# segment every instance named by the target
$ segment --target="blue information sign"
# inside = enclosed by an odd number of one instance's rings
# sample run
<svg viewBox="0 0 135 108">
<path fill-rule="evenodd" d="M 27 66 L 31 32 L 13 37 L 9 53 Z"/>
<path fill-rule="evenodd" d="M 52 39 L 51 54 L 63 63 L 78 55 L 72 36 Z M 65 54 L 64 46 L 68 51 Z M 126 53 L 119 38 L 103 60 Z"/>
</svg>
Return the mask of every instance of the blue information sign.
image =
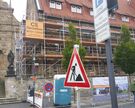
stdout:
<svg viewBox="0 0 135 108">
<path fill-rule="evenodd" d="M 104 2 L 102 1 L 104 0 L 96 0 L 96 7 L 97 7 Z"/>
</svg>

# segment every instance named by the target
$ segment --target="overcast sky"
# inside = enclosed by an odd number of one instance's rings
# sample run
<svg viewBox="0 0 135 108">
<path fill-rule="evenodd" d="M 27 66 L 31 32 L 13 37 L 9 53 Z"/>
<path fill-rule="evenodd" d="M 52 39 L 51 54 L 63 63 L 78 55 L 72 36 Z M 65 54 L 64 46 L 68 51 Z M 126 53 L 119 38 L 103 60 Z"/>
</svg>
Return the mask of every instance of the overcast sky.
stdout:
<svg viewBox="0 0 135 108">
<path fill-rule="evenodd" d="M 12 8 L 14 8 L 14 16 L 15 16 L 17 20 L 21 21 L 25 15 L 26 11 L 26 1 L 28 0 L 11 0 Z M 5 1 L 9 4 L 10 0 L 2 0 Z"/>
</svg>

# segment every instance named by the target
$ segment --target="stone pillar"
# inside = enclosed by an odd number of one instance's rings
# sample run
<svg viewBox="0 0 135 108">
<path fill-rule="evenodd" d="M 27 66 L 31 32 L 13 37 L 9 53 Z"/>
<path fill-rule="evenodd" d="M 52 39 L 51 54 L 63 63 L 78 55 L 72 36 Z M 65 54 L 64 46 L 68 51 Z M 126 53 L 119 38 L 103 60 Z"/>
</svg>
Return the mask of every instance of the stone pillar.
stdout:
<svg viewBox="0 0 135 108">
<path fill-rule="evenodd" d="M 3 54 L 0 54 L 0 77 L 4 79 L 5 77 L 8 64 L 7 60 L 7 56 Z"/>
<path fill-rule="evenodd" d="M 17 91 L 16 93 L 17 89 L 17 83 L 15 77 L 6 77 L 5 80 L 5 88 L 6 92 L 5 90 L 6 96 L 6 98 L 17 97 Z"/>
<path fill-rule="evenodd" d="M 27 91 L 27 81 L 21 80 L 16 80 L 16 78 L 14 77 L 6 77 L 5 80 L 5 90 L 6 98 L 17 98 L 19 100 L 25 100 L 26 99 Z"/>
</svg>

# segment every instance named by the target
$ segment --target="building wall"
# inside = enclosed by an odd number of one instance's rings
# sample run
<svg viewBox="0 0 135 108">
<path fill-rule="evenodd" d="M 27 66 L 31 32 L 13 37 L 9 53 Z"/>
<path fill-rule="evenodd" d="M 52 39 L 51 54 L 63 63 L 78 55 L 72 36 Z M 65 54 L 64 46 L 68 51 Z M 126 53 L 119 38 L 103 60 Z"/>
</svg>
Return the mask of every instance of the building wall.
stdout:
<svg viewBox="0 0 135 108">
<path fill-rule="evenodd" d="M 38 0 L 44 13 L 43 12 L 45 27 L 45 35 L 44 44 L 42 40 L 42 44 L 46 45 L 44 49 L 45 55 L 42 54 L 40 49 L 39 54 L 36 54 L 36 57 L 38 57 L 37 63 L 38 62 L 40 67 L 40 63 L 41 63 L 45 64 L 41 66 L 45 66 L 41 70 L 45 77 L 48 73 L 48 76 L 52 76 L 57 73 L 64 73 L 67 71 L 65 70 L 63 71 L 62 67 L 59 62 L 58 66 L 57 65 L 57 61 L 58 61 L 62 58 L 62 54 L 61 52 L 64 47 L 64 41 L 63 39 L 68 35 L 67 31 L 68 31 L 67 27 L 69 22 L 73 22 L 77 30 L 77 37 L 82 40 L 81 41 L 87 51 L 86 57 L 85 58 L 87 59 L 85 64 L 87 67 L 86 71 L 89 76 L 90 72 L 94 72 L 96 76 L 106 76 L 107 74 L 106 58 L 105 49 L 105 44 L 103 43 L 96 45 L 94 32 L 94 20 L 93 15 L 89 13 L 92 8 L 92 0 L 75 0 L 77 1 L 69 0 L 61 0 L 62 8 L 63 9 L 50 8 L 50 0 Z M 111 35 L 111 39 L 113 50 L 114 53 L 116 47 L 119 42 L 120 38 L 120 34 L 121 24 L 125 24 L 134 31 L 135 26 L 134 24 L 135 20 L 134 19 L 134 15 L 132 14 L 131 8 L 133 9 L 135 8 L 130 6 L 127 2 L 128 1 L 124 1 L 121 3 L 122 0 L 118 0 L 119 2 L 119 9 L 115 12 L 114 16 L 110 14 Z M 33 10 L 39 15 L 41 14 L 39 10 L 36 7 L 35 0 L 29 0 L 27 6 L 27 16 L 31 15 L 30 11 Z M 71 9 L 72 4 L 82 6 L 82 13 L 80 14 L 81 13 L 72 12 Z M 41 43 L 41 41 L 32 39 L 27 39 L 27 41 L 30 40 L 29 44 L 33 43 L 37 48 L 37 42 Z M 119 69 L 115 66 L 116 74 L 117 75 L 123 75 L 124 73 Z M 122 21 L 122 16 L 127 16 L 129 19 L 129 21 Z M 30 63 L 31 59 L 29 53 L 28 52 L 26 60 L 27 59 Z M 57 44 L 60 48 L 57 50 L 55 49 L 56 45 Z M 30 66 L 29 71 L 27 68 L 26 70 L 31 73 Z M 38 20 L 39 21 L 41 21 L 40 16 Z M 27 19 L 31 19 L 28 16 Z M 128 15 L 126 13 L 131 13 Z M 134 3 L 133 0 L 132 3 Z M 135 37 L 135 32 L 134 35 Z M 41 58 L 40 60 L 38 59 Z"/>
<path fill-rule="evenodd" d="M 27 92 L 27 81 L 25 80 L 18 80 L 14 77 L 6 77 L 5 80 L 5 90 L 6 98 L 17 98 L 19 100 L 26 100 Z"/>
<path fill-rule="evenodd" d="M 15 46 L 14 37 L 14 32 L 17 31 L 18 31 L 19 24 L 18 22 L 13 15 L 13 9 L 9 7 L 7 3 L 0 1 L 0 69 L 1 77 L 3 78 L 5 77 L 8 65 L 8 63 L 7 56 L 10 50 L 12 50 L 14 53 L 14 44 Z"/>
<path fill-rule="evenodd" d="M 35 3 L 35 0 L 27 0 L 27 8 L 26 17 L 27 19 L 36 20 L 38 17 Z"/>
<path fill-rule="evenodd" d="M 7 97 L 8 95 L 9 94 L 5 91 L 11 92 L 11 90 L 10 86 L 7 85 L 10 84 L 14 84 L 14 82 L 7 77 L 5 77 L 7 74 L 8 67 L 9 63 L 7 59 L 7 56 L 11 49 L 15 54 L 14 49 L 15 42 L 14 39 L 14 33 L 19 31 L 19 23 L 15 18 L 13 15 L 13 9 L 9 7 L 7 3 L 6 2 L 2 2 L 2 0 L 0 0 L 0 81 L 5 83 L 0 87 L 0 91 L 2 91 L 4 92 L 0 94 L 0 97 Z M 6 79 L 10 80 L 9 81 L 8 84 L 6 83 Z"/>
</svg>

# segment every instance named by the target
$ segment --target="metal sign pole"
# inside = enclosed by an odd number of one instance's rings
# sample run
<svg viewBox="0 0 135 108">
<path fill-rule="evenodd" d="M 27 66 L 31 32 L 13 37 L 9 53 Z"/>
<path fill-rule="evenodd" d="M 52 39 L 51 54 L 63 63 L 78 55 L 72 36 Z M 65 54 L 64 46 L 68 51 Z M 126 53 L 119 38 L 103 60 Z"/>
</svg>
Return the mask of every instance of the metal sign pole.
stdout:
<svg viewBox="0 0 135 108">
<path fill-rule="evenodd" d="M 112 51 L 111 40 L 109 39 L 108 38 L 105 42 L 106 51 L 107 61 L 108 74 L 109 78 L 110 88 L 110 92 L 111 98 L 112 108 L 118 108 L 117 97 L 116 92 L 115 81 L 114 74 L 114 70 L 112 60 Z"/>
<path fill-rule="evenodd" d="M 76 88 L 77 94 L 77 108 L 81 108 L 80 105 L 80 89 L 78 88 Z"/>
<path fill-rule="evenodd" d="M 33 56 L 32 61 L 33 59 L 33 70 L 32 75 L 33 73 L 33 108 L 35 108 L 35 75 L 36 77 L 35 72 L 35 45 L 34 47 Z"/>
<path fill-rule="evenodd" d="M 77 108 L 80 108 L 80 90 L 77 86 L 76 90 L 77 92 Z M 74 48 L 76 48 L 78 52 L 79 50 L 79 45 L 75 44 L 77 45 L 74 45 Z"/>
</svg>

